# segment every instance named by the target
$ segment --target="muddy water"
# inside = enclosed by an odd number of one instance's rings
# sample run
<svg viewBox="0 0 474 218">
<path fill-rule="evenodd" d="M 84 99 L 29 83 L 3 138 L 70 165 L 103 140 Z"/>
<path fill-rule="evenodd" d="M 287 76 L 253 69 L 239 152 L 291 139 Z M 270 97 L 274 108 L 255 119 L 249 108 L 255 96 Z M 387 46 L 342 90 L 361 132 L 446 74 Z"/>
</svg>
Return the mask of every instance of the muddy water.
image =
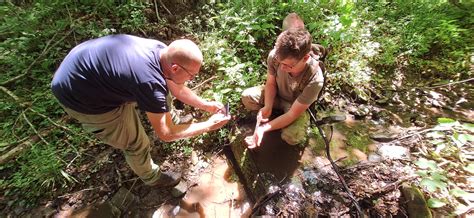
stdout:
<svg viewBox="0 0 474 218">
<path fill-rule="evenodd" d="M 244 191 L 236 181 L 230 179 L 232 172 L 224 159 L 220 157 L 217 157 L 205 172 L 202 172 L 197 179 L 197 185 L 190 188 L 178 205 L 167 204 L 159 208 L 153 213 L 153 217 L 238 217 L 247 216 L 244 214 L 249 212 L 249 205 L 246 201 Z"/>
</svg>

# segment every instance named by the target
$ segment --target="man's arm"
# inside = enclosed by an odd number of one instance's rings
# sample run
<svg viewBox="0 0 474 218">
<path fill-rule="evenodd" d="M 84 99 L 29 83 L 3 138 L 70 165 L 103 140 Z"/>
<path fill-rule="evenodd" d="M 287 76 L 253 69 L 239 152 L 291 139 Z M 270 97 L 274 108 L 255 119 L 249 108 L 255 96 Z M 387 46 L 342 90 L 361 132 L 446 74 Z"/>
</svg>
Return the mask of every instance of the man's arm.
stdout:
<svg viewBox="0 0 474 218">
<path fill-rule="evenodd" d="M 269 70 L 267 73 L 267 79 L 265 84 L 264 93 L 264 106 L 260 111 L 258 116 L 262 116 L 261 117 L 265 122 L 271 115 L 273 106 L 275 98 L 277 91 L 277 87 L 275 75 L 272 75 Z"/>
<path fill-rule="evenodd" d="M 203 99 L 199 96 L 194 93 L 193 91 L 183 84 L 177 84 L 170 80 L 167 80 L 167 84 L 169 89 L 170 89 L 172 95 L 176 97 L 179 100 L 184 103 L 203 110 L 213 113 L 215 113 L 219 111 L 224 109 L 224 107 L 221 103 L 208 101 Z"/>
<path fill-rule="evenodd" d="M 187 124 L 179 124 L 177 125 L 173 123 L 170 112 L 162 113 L 154 113 L 146 112 L 147 116 L 155 131 L 155 132 L 161 140 L 168 142 L 191 137 L 194 136 L 199 135 L 203 133 L 221 128 L 224 125 L 230 120 L 230 116 L 226 116 L 223 114 L 215 114 L 209 118 L 209 120 L 203 122 Z"/>
</svg>

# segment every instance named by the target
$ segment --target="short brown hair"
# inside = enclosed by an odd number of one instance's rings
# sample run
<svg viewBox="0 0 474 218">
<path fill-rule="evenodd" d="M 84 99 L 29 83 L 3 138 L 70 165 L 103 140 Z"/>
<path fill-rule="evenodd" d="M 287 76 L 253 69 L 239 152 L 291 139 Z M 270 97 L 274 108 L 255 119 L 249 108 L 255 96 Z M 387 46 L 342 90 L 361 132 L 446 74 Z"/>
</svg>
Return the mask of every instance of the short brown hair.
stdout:
<svg viewBox="0 0 474 218">
<path fill-rule="evenodd" d="M 293 58 L 299 60 L 303 58 L 307 54 L 311 51 L 312 39 L 310 33 L 305 29 L 288 29 L 280 34 L 277 39 L 275 47 L 276 51 L 276 56 L 279 60 L 283 60 L 289 58 Z"/>
</svg>

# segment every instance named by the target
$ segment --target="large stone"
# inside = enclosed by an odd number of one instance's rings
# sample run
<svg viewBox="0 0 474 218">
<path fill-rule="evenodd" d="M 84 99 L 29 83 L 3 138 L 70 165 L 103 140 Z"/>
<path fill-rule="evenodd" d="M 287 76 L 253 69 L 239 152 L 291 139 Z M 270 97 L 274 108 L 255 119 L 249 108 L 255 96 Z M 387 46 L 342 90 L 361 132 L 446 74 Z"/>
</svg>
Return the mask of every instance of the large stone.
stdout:
<svg viewBox="0 0 474 218">
<path fill-rule="evenodd" d="M 409 217 L 418 218 L 430 218 L 433 216 L 432 215 L 429 209 L 422 193 L 417 187 L 408 185 L 407 184 L 403 184 L 400 188 L 406 202 L 408 215 Z"/>
<path fill-rule="evenodd" d="M 390 132 L 377 132 L 370 134 L 370 138 L 376 141 L 383 142 L 388 142 L 392 141 L 396 138 L 398 134 Z"/>
<path fill-rule="evenodd" d="M 409 149 L 405 147 L 392 145 L 382 145 L 379 149 L 377 153 L 383 158 L 381 159 L 410 159 L 411 156 L 410 153 Z"/>
<path fill-rule="evenodd" d="M 121 210 L 119 211 L 126 211 L 131 204 L 138 202 L 138 197 L 137 197 L 131 192 L 127 189 L 123 187 L 121 187 L 114 195 L 110 201 L 111 204 L 119 209 Z"/>
</svg>

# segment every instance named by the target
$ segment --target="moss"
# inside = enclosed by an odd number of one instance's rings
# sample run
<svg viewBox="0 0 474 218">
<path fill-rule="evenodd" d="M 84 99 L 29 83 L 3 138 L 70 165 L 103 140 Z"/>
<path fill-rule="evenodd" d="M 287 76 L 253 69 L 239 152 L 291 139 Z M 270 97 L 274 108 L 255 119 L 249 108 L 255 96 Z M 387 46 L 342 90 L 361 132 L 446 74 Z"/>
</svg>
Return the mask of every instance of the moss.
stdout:
<svg viewBox="0 0 474 218">
<path fill-rule="evenodd" d="M 348 127 L 343 124 L 337 124 L 336 126 L 339 131 L 341 131 L 341 133 L 345 135 L 346 139 L 347 139 L 346 144 L 352 148 L 354 148 L 358 149 L 363 152 L 366 153 L 368 152 L 368 145 L 372 143 L 372 141 L 369 136 L 368 132 L 369 130 L 363 125 L 359 125 L 352 127 Z"/>
</svg>

